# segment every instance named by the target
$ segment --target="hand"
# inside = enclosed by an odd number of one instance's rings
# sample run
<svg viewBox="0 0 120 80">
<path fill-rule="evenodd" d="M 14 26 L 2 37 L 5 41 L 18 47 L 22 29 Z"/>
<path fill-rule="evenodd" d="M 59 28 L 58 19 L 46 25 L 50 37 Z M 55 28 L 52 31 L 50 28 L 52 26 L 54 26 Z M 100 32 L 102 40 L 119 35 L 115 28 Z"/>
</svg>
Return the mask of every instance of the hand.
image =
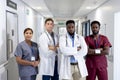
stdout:
<svg viewBox="0 0 120 80">
<path fill-rule="evenodd" d="M 34 62 L 33 60 L 31 63 L 31 66 L 35 67 Z"/>
<path fill-rule="evenodd" d="M 98 48 L 102 51 L 104 49 L 102 48 Z"/>
<path fill-rule="evenodd" d="M 32 61 L 31 64 L 33 67 L 37 67 L 39 63 L 39 61 Z"/>
<path fill-rule="evenodd" d="M 78 46 L 77 49 L 78 52 L 81 48 L 81 46 Z"/>
<path fill-rule="evenodd" d="M 57 49 L 57 47 L 55 46 L 50 46 L 49 44 L 48 48 L 51 50 L 56 51 Z"/>
<path fill-rule="evenodd" d="M 55 47 L 59 48 L 59 44 L 58 43 Z"/>
<path fill-rule="evenodd" d="M 34 61 L 34 66 L 37 67 L 39 63 L 39 61 Z"/>
</svg>

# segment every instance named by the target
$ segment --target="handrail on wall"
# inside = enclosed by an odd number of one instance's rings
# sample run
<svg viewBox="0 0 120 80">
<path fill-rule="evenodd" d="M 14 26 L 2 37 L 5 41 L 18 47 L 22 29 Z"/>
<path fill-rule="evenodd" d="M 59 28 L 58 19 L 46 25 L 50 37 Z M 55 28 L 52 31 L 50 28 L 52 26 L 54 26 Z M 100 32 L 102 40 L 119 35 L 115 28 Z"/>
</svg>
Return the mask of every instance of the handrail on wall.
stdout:
<svg viewBox="0 0 120 80">
<path fill-rule="evenodd" d="M 6 61 L 6 62 L 0 65 L 0 69 L 4 67 L 8 64 L 8 61 Z"/>
</svg>

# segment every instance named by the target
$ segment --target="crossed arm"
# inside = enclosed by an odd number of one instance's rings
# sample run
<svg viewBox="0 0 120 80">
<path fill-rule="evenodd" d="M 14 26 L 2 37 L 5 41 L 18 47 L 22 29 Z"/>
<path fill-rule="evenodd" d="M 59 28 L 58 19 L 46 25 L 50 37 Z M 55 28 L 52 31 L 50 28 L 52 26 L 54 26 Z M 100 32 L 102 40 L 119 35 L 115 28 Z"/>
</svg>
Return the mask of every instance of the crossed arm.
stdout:
<svg viewBox="0 0 120 80">
<path fill-rule="evenodd" d="M 109 53 L 109 47 L 107 46 L 103 48 L 97 48 L 100 50 L 100 54 L 96 54 L 95 51 L 95 49 L 88 48 L 88 55 L 108 55 Z"/>
</svg>

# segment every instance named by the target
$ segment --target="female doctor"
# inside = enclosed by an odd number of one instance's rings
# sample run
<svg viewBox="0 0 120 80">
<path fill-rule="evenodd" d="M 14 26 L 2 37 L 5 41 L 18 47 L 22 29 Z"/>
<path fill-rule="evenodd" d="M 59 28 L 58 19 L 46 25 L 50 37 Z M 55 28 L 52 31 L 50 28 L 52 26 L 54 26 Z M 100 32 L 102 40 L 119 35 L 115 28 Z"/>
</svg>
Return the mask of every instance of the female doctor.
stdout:
<svg viewBox="0 0 120 80">
<path fill-rule="evenodd" d="M 59 80 L 58 72 L 57 63 L 58 65 L 57 54 L 58 40 L 58 36 L 53 32 L 54 24 L 54 23 L 53 19 L 49 18 L 45 20 L 45 25 L 46 31 L 43 33 L 41 35 L 39 39 L 40 51 L 41 61 L 40 66 L 40 70 L 39 72 L 41 76 L 42 74 L 42 80 Z"/>
<path fill-rule="evenodd" d="M 23 41 L 18 44 L 14 53 L 16 58 L 16 62 L 18 63 L 19 75 L 21 80 L 36 80 L 36 76 L 38 73 L 38 65 L 40 60 L 39 56 L 39 52 L 37 43 L 32 41 L 31 41 L 33 34 L 33 30 L 31 28 L 27 28 L 24 30 L 24 34 L 25 40 Z"/>
<path fill-rule="evenodd" d="M 65 80 L 63 79 L 68 80 L 81 80 L 81 78 L 81 77 L 86 77 L 88 75 L 87 70 L 85 63 L 84 57 L 87 53 L 87 46 L 83 37 L 75 33 L 75 22 L 72 20 L 68 20 L 66 23 L 67 34 L 64 35 L 60 37 L 59 43 L 59 47 L 62 54 L 61 57 L 60 72 L 59 74 L 60 78 L 60 79 Z M 82 79 L 83 80 L 83 78 Z"/>
</svg>

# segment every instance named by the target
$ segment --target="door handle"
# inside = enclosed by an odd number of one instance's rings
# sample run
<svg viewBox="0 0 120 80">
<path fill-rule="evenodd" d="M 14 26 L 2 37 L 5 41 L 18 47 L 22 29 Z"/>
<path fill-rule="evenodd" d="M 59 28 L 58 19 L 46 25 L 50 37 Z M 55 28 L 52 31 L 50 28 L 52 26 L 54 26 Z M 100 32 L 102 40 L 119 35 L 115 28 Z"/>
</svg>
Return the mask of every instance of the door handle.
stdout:
<svg viewBox="0 0 120 80">
<path fill-rule="evenodd" d="M 9 41 L 9 53 L 12 53 L 13 51 L 13 40 L 12 39 L 8 39 Z"/>
</svg>

